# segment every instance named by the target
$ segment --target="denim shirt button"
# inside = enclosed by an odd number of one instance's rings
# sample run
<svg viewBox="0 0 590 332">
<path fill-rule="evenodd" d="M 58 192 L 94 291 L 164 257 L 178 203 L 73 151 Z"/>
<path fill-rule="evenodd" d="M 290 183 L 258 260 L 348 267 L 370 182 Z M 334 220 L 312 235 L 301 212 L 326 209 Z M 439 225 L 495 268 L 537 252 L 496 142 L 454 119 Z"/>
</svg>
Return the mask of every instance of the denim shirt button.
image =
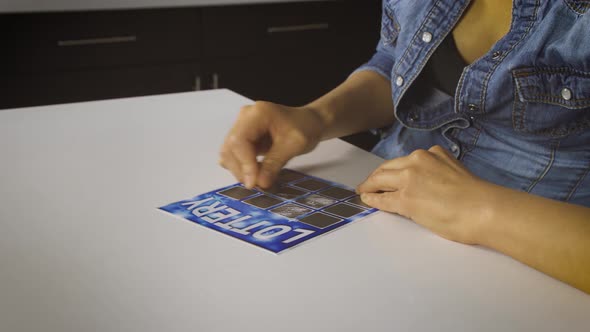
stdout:
<svg viewBox="0 0 590 332">
<path fill-rule="evenodd" d="M 429 32 L 424 32 L 422 35 L 422 41 L 426 43 L 430 43 L 432 41 L 433 35 Z"/>
<path fill-rule="evenodd" d="M 479 109 L 477 105 L 473 104 L 468 104 L 468 106 L 467 106 L 469 110 L 470 111 L 474 112 L 478 110 Z"/>
<path fill-rule="evenodd" d="M 411 114 L 410 112 L 408 119 L 410 122 L 414 122 L 419 120 L 419 114 L 418 114 L 414 112 L 412 112 Z"/>
<path fill-rule="evenodd" d="M 503 52 L 501 51 L 495 51 L 494 53 L 493 51 L 492 58 L 492 59 L 496 60 L 500 58 L 502 56 Z"/>
<path fill-rule="evenodd" d="M 458 145 L 455 144 L 451 146 L 451 151 L 452 153 L 456 153 L 460 150 L 459 149 Z"/>
<path fill-rule="evenodd" d="M 401 87 L 404 83 L 404 78 L 401 76 L 397 76 L 396 80 L 395 82 L 396 86 Z"/>
<path fill-rule="evenodd" d="M 561 95 L 563 99 L 567 101 L 571 100 L 573 95 L 572 96 L 572 91 L 568 88 L 563 88 L 561 91 Z"/>
</svg>

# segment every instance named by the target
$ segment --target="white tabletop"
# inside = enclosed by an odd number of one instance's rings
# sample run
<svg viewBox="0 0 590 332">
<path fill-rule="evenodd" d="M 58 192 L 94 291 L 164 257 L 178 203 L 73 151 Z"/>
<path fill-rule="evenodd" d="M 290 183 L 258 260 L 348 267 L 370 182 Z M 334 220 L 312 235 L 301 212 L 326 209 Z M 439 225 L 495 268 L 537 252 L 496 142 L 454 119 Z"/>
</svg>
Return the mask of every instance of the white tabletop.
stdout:
<svg viewBox="0 0 590 332">
<path fill-rule="evenodd" d="M 302 2 L 311 1 L 321 1 L 319 0 L 0 0 L 0 13 L 33 12 L 58 11 L 99 10 L 126 9 L 154 8 L 169 7 L 208 6 L 253 4 L 266 3 Z"/>
<path fill-rule="evenodd" d="M 240 106 L 250 101 L 226 90 L 0 111 L 0 331 L 20 332 L 109 331 L 356 331 L 587 331 L 590 324 L 590 296 L 493 251 L 446 241 L 403 218 L 381 212 L 280 255 L 274 255 L 234 239 L 158 211 L 156 207 L 234 183 L 230 175 L 216 165 L 218 148 Z M 337 139 L 322 143 L 316 151 L 295 160 L 289 167 L 353 186 L 382 161 Z"/>
</svg>

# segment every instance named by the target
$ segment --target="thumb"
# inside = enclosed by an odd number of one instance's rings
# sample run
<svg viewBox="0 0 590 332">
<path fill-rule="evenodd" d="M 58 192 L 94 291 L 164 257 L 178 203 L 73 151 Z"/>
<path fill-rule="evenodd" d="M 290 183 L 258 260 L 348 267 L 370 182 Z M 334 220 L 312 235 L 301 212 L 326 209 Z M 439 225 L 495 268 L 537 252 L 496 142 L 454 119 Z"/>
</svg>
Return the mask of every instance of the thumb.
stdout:
<svg viewBox="0 0 590 332">
<path fill-rule="evenodd" d="M 258 179 L 258 184 L 265 189 L 271 187 L 281 169 L 283 168 L 288 161 L 302 152 L 300 148 L 292 144 L 278 144 L 273 144 L 261 163 L 260 173 Z"/>
</svg>

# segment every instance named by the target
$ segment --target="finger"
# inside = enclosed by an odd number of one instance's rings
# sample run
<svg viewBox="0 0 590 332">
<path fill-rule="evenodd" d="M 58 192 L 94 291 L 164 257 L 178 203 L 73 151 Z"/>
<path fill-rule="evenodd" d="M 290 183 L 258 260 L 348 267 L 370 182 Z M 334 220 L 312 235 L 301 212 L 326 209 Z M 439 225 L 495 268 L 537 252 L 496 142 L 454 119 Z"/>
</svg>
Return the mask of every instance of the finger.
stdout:
<svg viewBox="0 0 590 332">
<path fill-rule="evenodd" d="M 261 113 L 262 111 L 252 106 L 244 106 L 241 110 L 238 120 L 226 138 L 224 147 L 230 151 L 236 163 L 232 163 L 232 172 L 239 174 L 239 178 L 243 180 L 244 185 L 249 188 L 253 188 L 256 184 L 259 168 L 257 157 L 260 151 L 260 143 L 264 143 L 267 139 L 268 131 L 268 117 Z"/>
<path fill-rule="evenodd" d="M 431 152 L 421 149 L 417 149 L 408 155 L 390 160 L 385 162 L 376 169 L 373 173 L 376 173 L 381 170 L 403 169 L 412 167 L 412 166 L 426 162 L 431 161 L 434 157 Z"/>
<path fill-rule="evenodd" d="M 409 218 L 409 216 L 400 198 L 401 196 L 399 192 L 385 192 L 383 193 L 363 193 L 361 196 L 361 200 L 366 204 L 374 208 L 387 212 L 396 213 Z"/>
<path fill-rule="evenodd" d="M 234 157 L 231 155 L 230 151 L 224 143 L 219 153 L 219 160 L 218 164 L 222 167 L 227 170 L 231 170 L 229 169 L 230 159 Z"/>
<path fill-rule="evenodd" d="M 256 152 L 257 156 L 263 156 L 267 154 L 270 149 L 272 145 L 272 141 L 270 137 L 270 135 L 267 135 L 261 138 L 256 146 Z"/>
<path fill-rule="evenodd" d="M 445 159 L 456 159 L 454 155 L 451 154 L 451 152 L 439 145 L 436 145 L 432 147 L 427 151 L 444 160 Z"/>
<path fill-rule="evenodd" d="M 303 145 L 295 142 L 277 140 L 279 141 L 274 142 L 270 149 L 262 161 L 258 180 L 258 184 L 263 188 L 267 188 L 271 187 L 281 169 L 283 168 L 288 161 L 302 152 Z"/>
<path fill-rule="evenodd" d="M 409 163 L 405 160 L 400 160 L 403 159 L 407 159 L 407 155 L 406 157 L 394 158 L 396 159 L 389 160 L 383 163 L 370 173 L 363 183 L 367 181 L 367 180 L 375 175 L 391 170 L 400 169 L 405 168 L 401 166 L 409 167 Z M 359 189 L 360 185 L 356 187 L 356 190 L 357 194 L 360 193 Z"/>
<path fill-rule="evenodd" d="M 244 185 L 248 188 L 252 188 L 256 185 L 256 181 L 258 170 L 258 163 L 256 157 L 256 148 L 251 142 L 241 139 L 236 135 L 230 135 L 228 139 L 231 151 L 240 169 L 241 177 L 244 181 Z"/>
<path fill-rule="evenodd" d="M 403 181 L 404 173 L 406 173 L 406 170 L 389 169 L 391 170 L 383 169 L 377 172 L 376 172 L 370 176 L 362 183 L 357 187 L 357 193 L 373 193 L 394 191 L 398 191 L 403 185 Z"/>
<path fill-rule="evenodd" d="M 223 150 L 221 154 L 220 161 L 220 165 L 231 172 L 232 174 L 238 181 L 243 183 L 243 179 L 240 166 L 233 154 L 230 150 Z"/>
<path fill-rule="evenodd" d="M 429 151 L 430 152 L 434 155 L 441 161 L 452 167 L 457 170 L 464 170 L 464 167 L 456 158 L 451 152 L 444 148 L 440 146 L 437 145 L 430 148 Z"/>
</svg>

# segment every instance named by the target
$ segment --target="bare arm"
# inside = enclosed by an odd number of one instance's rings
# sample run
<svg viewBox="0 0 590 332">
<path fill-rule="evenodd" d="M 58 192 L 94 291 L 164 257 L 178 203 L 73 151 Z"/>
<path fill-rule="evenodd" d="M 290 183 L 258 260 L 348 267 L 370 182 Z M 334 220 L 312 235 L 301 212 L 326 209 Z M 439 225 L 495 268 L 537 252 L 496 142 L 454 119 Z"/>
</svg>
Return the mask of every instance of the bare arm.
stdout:
<svg viewBox="0 0 590 332">
<path fill-rule="evenodd" d="M 293 157 L 310 151 L 323 139 L 338 137 L 373 128 L 385 126 L 393 122 L 394 117 L 389 80 L 372 71 L 361 71 L 352 75 L 342 84 L 324 96 L 309 104 L 301 107 L 291 107 L 265 102 L 259 102 L 242 108 L 237 120 L 227 136 L 220 153 L 220 164 L 231 171 L 236 178 L 248 187 L 258 186 L 269 187 L 282 167 Z M 263 156 L 262 162 L 257 162 L 257 156 Z"/>
<path fill-rule="evenodd" d="M 476 177 L 472 174 L 446 150 L 436 145 L 428 151 L 418 150 L 408 156 L 385 162 L 358 187 L 364 201 L 368 204 L 386 211 L 398 213 L 411 219 L 447 239 L 468 244 L 480 244 L 504 253 L 540 271 L 590 293 L 590 208 L 560 202 L 499 186 Z"/>
<path fill-rule="evenodd" d="M 319 114 L 322 118 L 326 128 L 321 138 L 326 139 L 340 137 L 374 128 L 378 128 L 392 124 L 394 120 L 394 112 L 391 94 L 391 82 L 373 71 L 362 71 L 356 73 L 341 85 L 324 96 L 305 106 Z"/>
<path fill-rule="evenodd" d="M 493 185 L 488 190 L 490 199 L 479 214 L 481 229 L 478 233 L 479 243 L 504 253 L 532 267 L 556 278 L 564 281 L 590 294 L 590 208 L 565 203 Z"/>
</svg>

